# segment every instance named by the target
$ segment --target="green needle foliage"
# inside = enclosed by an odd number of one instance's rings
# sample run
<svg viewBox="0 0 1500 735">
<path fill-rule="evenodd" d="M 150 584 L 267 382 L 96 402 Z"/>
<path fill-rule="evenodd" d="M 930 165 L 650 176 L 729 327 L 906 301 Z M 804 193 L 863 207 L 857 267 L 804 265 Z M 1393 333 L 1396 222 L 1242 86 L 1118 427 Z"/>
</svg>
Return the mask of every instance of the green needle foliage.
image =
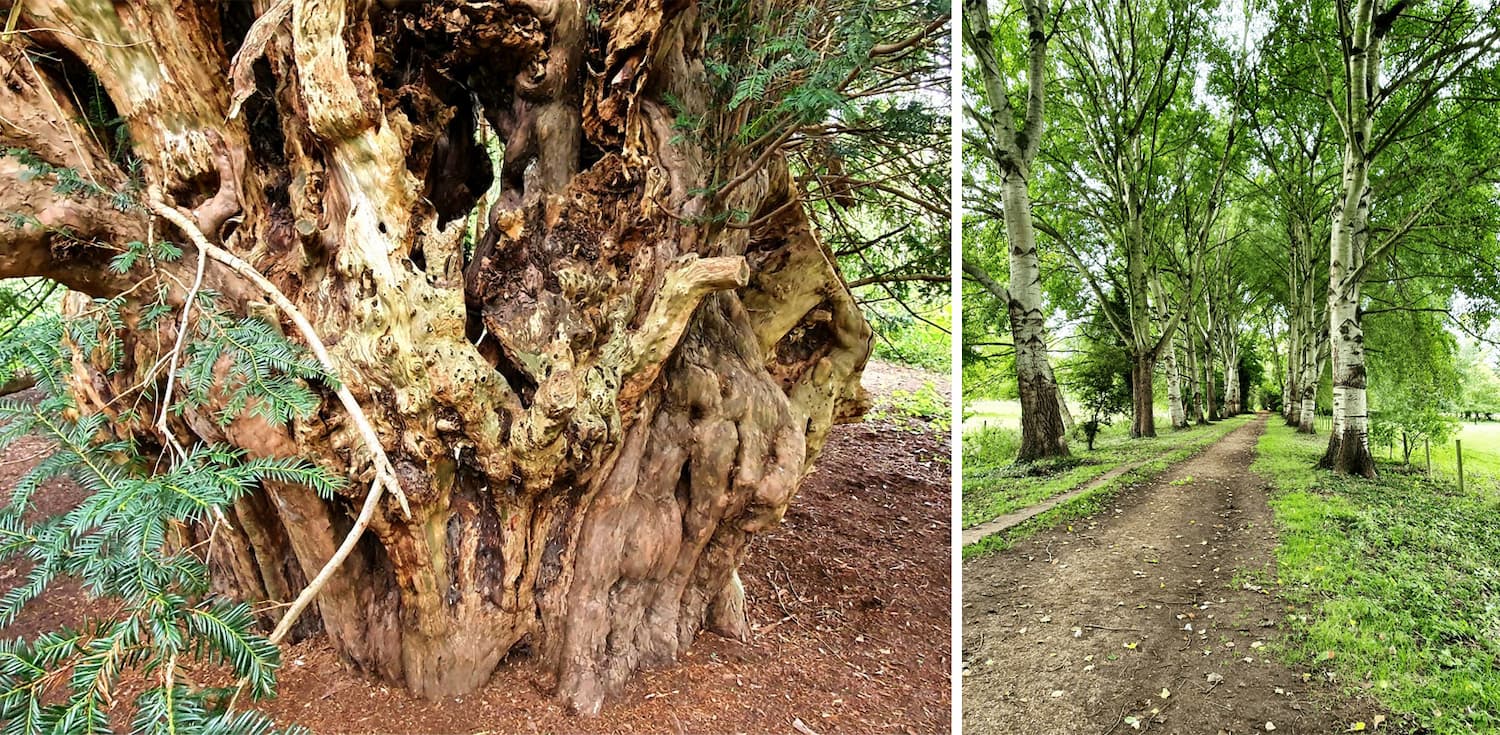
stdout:
<svg viewBox="0 0 1500 735">
<path fill-rule="evenodd" d="M 773 149 L 786 152 L 789 169 L 819 237 L 828 247 L 879 335 L 882 357 L 946 371 L 950 325 L 937 314 L 948 312 L 949 248 L 949 95 L 948 2 L 931 0 L 893 5 L 863 0 L 829 0 L 783 5 L 731 0 L 711 0 L 701 5 L 708 32 L 705 67 L 709 83 L 707 110 L 694 115 L 672 97 L 678 135 L 702 144 L 726 168 L 716 172 L 709 190 L 720 199 L 746 163 Z M 731 227 L 751 227 L 768 214 L 733 210 L 732 195 L 715 204 L 711 216 Z"/>
<path fill-rule="evenodd" d="M 45 438 L 51 451 L 16 483 L 0 513 L 0 561 L 24 559 L 30 567 L 25 579 L 0 598 L 0 626 L 14 622 L 28 604 L 64 578 L 79 581 L 90 596 L 114 601 L 119 611 L 115 617 L 0 644 L 0 734 L 137 732 L 204 733 L 266 733 L 283 731 L 262 714 L 229 709 L 234 691 L 190 685 L 183 675 L 185 665 L 208 666 L 241 682 L 253 700 L 273 694 L 280 651 L 259 633 L 251 607 L 210 594 L 205 543 L 196 542 L 189 529 L 214 527 L 228 507 L 264 482 L 302 485 L 329 499 L 343 486 L 343 479 L 300 458 L 248 458 L 239 449 L 201 444 L 174 449 L 145 438 L 116 436 L 104 414 L 82 412 L 66 385 L 77 355 L 111 375 L 125 368 L 121 335 L 127 316 L 176 331 L 184 316 L 167 302 L 165 287 L 156 287 L 153 301 L 98 300 L 82 315 L 63 319 L 55 313 L 28 319 L 0 338 L 0 384 L 24 373 L 36 379 L 41 399 L 0 401 L 0 451 L 27 435 Z M 171 402 L 170 411 L 207 410 L 222 424 L 248 414 L 279 424 L 311 414 L 321 401 L 312 384 L 335 385 L 305 350 L 287 341 L 272 323 L 222 312 L 213 293 L 203 292 L 192 303 L 172 397 L 162 395 L 164 374 L 116 400 L 119 421 L 143 419 L 131 405 Z M 179 258 L 183 251 L 172 243 L 132 244 L 112 264 L 120 273 L 142 270 L 143 282 L 162 283 L 150 271 L 158 263 Z M 70 478 L 87 492 L 81 503 L 55 516 L 41 516 L 33 500 L 44 482 Z M 78 189 L 82 196 L 114 196 Z"/>
</svg>

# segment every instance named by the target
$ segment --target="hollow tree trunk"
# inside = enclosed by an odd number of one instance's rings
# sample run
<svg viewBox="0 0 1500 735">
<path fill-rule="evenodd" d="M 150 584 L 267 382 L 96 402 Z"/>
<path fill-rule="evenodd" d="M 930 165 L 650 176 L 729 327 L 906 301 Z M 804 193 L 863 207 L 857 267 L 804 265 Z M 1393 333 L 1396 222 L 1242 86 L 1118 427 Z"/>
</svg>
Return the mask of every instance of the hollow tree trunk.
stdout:
<svg viewBox="0 0 1500 735">
<path fill-rule="evenodd" d="M 856 417 L 866 402 L 858 383 L 872 336 L 826 250 L 812 233 L 783 159 L 684 139 L 674 125 L 679 114 L 713 120 L 702 58 L 705 29 L 696 4 L 513 2 L 373 5 L 359 0 L 280 0 L 250 4 L 27 0 L 20 18 L 29 38 L 66 62 L 37 71 L 12 46 L 0 48 L 10 79 L 0 137 L 57 165 L 80 168 L 113 192 L 155 192 L 189 213 L 202 231 L 278 285 L 312 321 L 393 462 L 412 514 L 383 503 L 359 547 L 321 594 L 303 632 L 319 627 L 353 667 L 428 697 L 463 694 L 483 684 L 507 652 L 533 650 L 560 699 L 589 714 L 637 668 L 671 663 L 706 624 L 728 635 L 745 634 L 743 591 L 736 574 L 751 535 L 777 524 L 835 422 Z M 211 560 L 217 590 L 250 599 L 286 602 L 322 567 L 349 527 L 374 465 L 355 429 L 334 401 L 282 430 L 248 417 L 225 426 L 193 411 L 172 423 L 180 438 L 229 443 L 257 456 L 300 454 L 349 472 L 350 494 L 327 503 L 303 488 L 268 486 L 237 504 Z M 146 276 L 109 271 L 112 248 L 147 236 L 146 215 L 55 193 L 8 159 L 0 159 L 0 206 L 35 213 L 40 224 L 0 235 L 0 276 L 45 275 L 97 296 L 118 295 Z M 123 121 L 144 188 L 84 130 L 65 90 L 82 68 L 93 72 Z M 205 281 L 228 311 L 279 320 L 245 278 L 212 262 Z M 158 359 L 163 335 L 141 331 L 130 339 L 136 373 L 102 389 L 91 407 L 103 412 Z M 469 257 L 464 218 L 498 173 L 503 191 Z M 504 141 L 504 162 L 494 173 L 474 133 L 486 124 Z M 197 254 L 158 273 L 189 281 Z M 752 227 L 724 227 L 728 211 L 750 213 Z M 149 434 L 151 427 L 120 418 L 117 432 Z M 158 221 L 157 236 L 187 240 Z"/>
</svg>

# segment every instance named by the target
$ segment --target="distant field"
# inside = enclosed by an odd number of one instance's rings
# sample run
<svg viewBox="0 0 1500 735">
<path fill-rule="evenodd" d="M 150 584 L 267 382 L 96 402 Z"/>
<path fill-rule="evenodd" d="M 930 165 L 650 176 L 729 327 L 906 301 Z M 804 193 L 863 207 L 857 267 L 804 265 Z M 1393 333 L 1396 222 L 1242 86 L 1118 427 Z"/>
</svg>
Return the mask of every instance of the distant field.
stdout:
<svg viewBox="0 0 1500 735">
<path fill-rule="evenodd" d="M 998 427 L 1020 431 L 1021 406 L 1019 400 L 1003 400 L 983 399 L 970 401 L 965 405 L 965 416 L 962 426 L 964 434 L 989 427 Z M 1113 417 L 1112 425 L 1103 429 L 1100 435 L 1101 439 L 1122 430 L 1128 431 L 1128 416 L 1120 415 Z M 1170 418 L 1166 407 L 1158 406 L 1155 415 L 1158 432 L 1170 428 Z M 1076 422 L 1083 418 L 1080 408 L 1070 402 L 1069 408 Z"/>
<path fill-rule="evenodd" d="M 1464 422 L 1456 436 L 1441 444 L 1432 444 L 1432 468 L 1435 475 L 1456 482 L 1457 467 L 1455 439 L 1462 441 L 1466 487 L 1483 489 L 1500 499 L 1500 421 L 1487 422 Z M 1393 458 L 1399 462 L 1400 449 L 1398 443 L 1393 450 L 1381 447 L 1371 449 L 1378 459 L 1388 461 Z M 1411 454 L 1412 466 L 1425 467 L 1426 459 L 1422 445 L 1418 444 Z M 1331 423 L 1331 417 L 1319 416 L 1316 423 L 1319 437 L 1326 439 Z"/>
<path fill-rule="evenodd" d="M 1021 407 L 1019 400 L 974 400 L 965 405 L 965 415 L 962 428 L 965 433 L 987 426 L 1002 426 L 1019 430 L 1020 424 Z M 1070 405 L 1070 409 L 1076 414 L 1076 409 Z"/>
<path fill-rule="evenodd" d="M 1500 422 L 1485 422 L 1481 423 L 1465 423 L 1457 437 L 1462 443 L 1466 488 L 1484 488 L 1494 496 L 1500 496 Z M 1449 477 L 1456 477 L 1456 455 L 1454 443 L 1450 440 L 1440 447 L 1434 445 L 1432 459 L 1434 472 Z M 1414 464 L 1425 462 L 1425 457 L 1414 451 L 1412 460 Z"/>
<path fill-rule="evenodd" d="M 1500 496 L 1500 421 L 1486 422 L 1464 422 L 1456 438 L 1462 442 L 1466 483 L 1478 483 Z M 979 400 L 968 403 L 962 427 L 965 435 L 988 427 L 1008 429 L 1018 433 L 1015 442 L 1019 442 L 1020 402 L 1015 400 Z M 1455 445 L 1451 440 L 1432 447 L 1433 471 L 1450 479 L 1456 477 Z M 1104 429 L 1099 436 L 1099 444 L 1116 438 L 1128 428 L 1128 417 L 1118 416 L 1113 425 Z M 1169 428 L 1165 408 L 1157 407 L 1156 422 L 1159 433 Z M 1319 435 L 1326 438 L 1331 421 L 1328 416 L 1318 416 L 1317 423 Z M 1412 454 L 1413 465 L 1423 466 L 1426 458 L 1419 446 Z M 1385 448 L 1375 448 L 1375 453 L 1384 460 L 1390 456 Z M 1080 418 L 1079 408 L 1069 405 L 1076 419 Z"/>
</svg>

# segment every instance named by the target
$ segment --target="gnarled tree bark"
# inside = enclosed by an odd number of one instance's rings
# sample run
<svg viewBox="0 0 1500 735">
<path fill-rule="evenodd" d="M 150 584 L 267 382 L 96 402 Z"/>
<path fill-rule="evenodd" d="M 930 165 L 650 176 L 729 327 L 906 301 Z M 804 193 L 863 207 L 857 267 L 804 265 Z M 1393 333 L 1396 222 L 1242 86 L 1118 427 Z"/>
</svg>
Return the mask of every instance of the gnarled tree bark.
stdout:
<svg viewBox="0 0 1500 735">
<path fill-rule="evenodd" d="M 726 149 L 679 136 L 676 116 L 709 114 L 703 55 L 710 24 L 696 4 L 565 0 L 373 4 L 365 0 L 258 0 L 254 3 L 24 0 L 20 17 L 26 43 L 64 61 L 42 65 L 20 43 L 0 47 L 1 140 L 129 199 L 149 187 L 194 216 L 196 226 L 288 294 L 311 320 L 390 458 L 412 513 L 383 502 L 360 545 L 321 594 L 300 635 L 320 628 L 354 667 L 428 697 L 467 693 L 484 683 L 507 652 L 530 649 L 568 705 L 590 714 L 638 668 L 671 663 L 706 625 L 728 635 L 745 635 L 743 588 L 735 574 L 751 536 L 778 522 L 835 423 L 857 417 L 867 401 L 858 383 L 872 337 L 829 252 L 811 231 L 792 178 L 778 151 Z M 218 590 L 252 600 L 288 602 L 331 556 L 359 509 L 357 491 L 375 476 L 371 454 L 330 395 L 324 411 L 280 429 L 246 417 L 225 426 L 192 411 L 170 425 L 182 439 L 225 442 L 262 456 L 299 454 L 348 471 L 350 494 L 327 503 L 302 488 L 268 486 L 239 503 L 212 549 Z M 106 262 L 125 241 L 182 235 L 138 208 L 117 211 L 95 197 L 60 195 L 13 156 L 0 160 L 0 208 L 32 219 L 0 233 L 0 276 L 45 275 L 91 295 L 121 295 L 146 278 L 162 279 L 179 300 L 197 254 L 149 273 L 113 274 Z M 95 78 L 128 133 L 128 160 L 108 151 L 62 89 Z M 204 280 L 228 311 L 280 319 L 251 282 L 212 262 Z M 163 342 L 142 331 L 130 342 L 134 379 L 96 385 L 91 407 L 108 412 L 114 393 L 151 374 Z M 464 219 L 496 177 L 501 194 L 470 253 Z M 498 172 L 475 137 L 486 125 L 505 142 Z M 727 227 L 726 212 L 748 212 L 750 227 Z M 120 420 L 117 431 L 150 434 L 151 427 Z"/>
</svg>

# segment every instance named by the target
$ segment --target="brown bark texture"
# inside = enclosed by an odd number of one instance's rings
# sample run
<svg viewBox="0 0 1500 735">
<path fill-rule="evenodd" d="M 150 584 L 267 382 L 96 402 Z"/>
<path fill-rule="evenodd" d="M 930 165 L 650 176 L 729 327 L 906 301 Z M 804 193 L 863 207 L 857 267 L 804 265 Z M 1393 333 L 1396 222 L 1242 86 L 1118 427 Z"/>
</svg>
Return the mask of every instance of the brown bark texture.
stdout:
<svg viewBox="0 0 1500 735">
<path fill-rule="evenodd" d="M 1131 366 L 1132 396 L 1132 414 L 1131 437 L 1136 438 L 1156 437 L 1154 418 L 1154 381 L 1155 359 L 1154 354 L 1133 354 Z"/>
<path fill-rule="evenodd" d="M 872 336 L 830 254 L 813 232 L 781 154 L 695 139 L 676 128 L 679 116 L 710 116 L 703 47 L 714 30 L 694 2 L 519 0 L 374 4 L 365 0 L 257 0 L 253 2 L 24 0 L 17 34 L 0 47 L 0 141 L 114 191 L 143 200 L 150 191 L 190 214 L 203 233 L 267 277 L 309 317 L 378 435 L 412 507 L 408 518 L 388 495 L 356 551 L 322 592 L 299 632 L 321 630 L 354 667 L 432 698 L 475 690 L 510 652 L 530 651 L 565 703 L 590 714 L 638 668 L 672 663 L 705 625 L 738 637 L 746 630 L 738 568 L 752 535 L 778 523 L 836 421 L 855 419 L 867 403 L 859 382 Z M 289 602 L 338 547 L 375 472 L 372 456 L 328 390 L 323 410 L 282 430 L 247 416 L 225 426 L 190 410 L 170 426 L 183 439 L 229 443 L 260 457 L 298 454 L 347 472 L 348 494 L 326 503 L 304 488 L 268 486 L 239 503 L 212 548 L 216 587 L 241 599 Z M 57 192 L 48 176 L 28 178 L 14 155 L 0 158 L 0 209 L 31 218 L 0 232 L 0 276 L 46 276 L 94 296 L 118 296 L 154 277 L 181 302 L 196 261 L 195 251 L 150 273 L 109 271 L 107 260 L 128 240 L 188 238 L 143 210 Z M 213 261 L 203 281 L 228 311 L 280 320 L 255 286 Z M 123 122 L 113 137 L 85 125 L 77 91 L 97 82 L 98 98 Z M 143 331 L 129 344 L 139 380 L 171 341 Z M 465 242 L 466 218 L 497 179 L 500 193 L 473 243 Z M 84 379 L 89 404 L 103 412 L 128 382 Z M 475 131 L 486 126 L 504 145 L 495 170 Z M 118 431 L 150 434 L 150 426 L 120 420 Z M 725 212 L 746 212 L 749 225 L 729 226 Z"/>
</svg>

